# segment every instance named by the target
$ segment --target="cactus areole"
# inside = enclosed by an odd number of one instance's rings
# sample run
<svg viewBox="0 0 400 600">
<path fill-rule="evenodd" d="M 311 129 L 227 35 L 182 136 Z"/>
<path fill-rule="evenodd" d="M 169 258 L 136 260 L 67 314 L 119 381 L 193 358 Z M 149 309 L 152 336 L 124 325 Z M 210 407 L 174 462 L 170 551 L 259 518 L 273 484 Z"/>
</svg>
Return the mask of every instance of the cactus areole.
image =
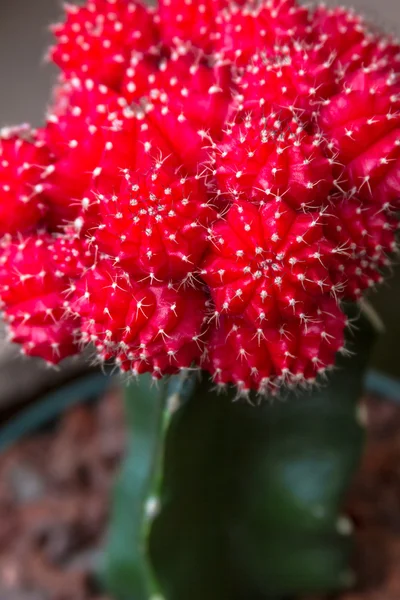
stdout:
<svg viewBox="0 0 400 600">
<path fill-rule="evenodd" d="M 53 27 L 55 42 L 48 55 L 61 71 L 44 124 L 36 130 L 26 125 L 3 130 L 0 145 L 0 297 L 11 340 L 20 344 L 23 352 L 55 363 L 91 344 L 99 361 L 113 360 L 123 372 L 134 375 L 149 372 L 155 379 L 193 367 L 206 370 L 219 388 L 234 383 L 240 395 L 276 393 L 281 387 L 311 384 L 334 365 L 336 352 L 345 352 L 344 333 L 348 321 L 342 309 L 343 301 L 357 301 L 383 278 L 396 248 L 397 211 L 400 207 L 400 46 L 396 40 L 376 32 L 355 13 L 344 8 L 302 7 L 293 0 L 252 0 L 234 3 L 227 0 L 161 0 L 155 9 L 132 0 L 89 0 L 81 6 L 65 5 L 65 21 Z"/>
</svg>

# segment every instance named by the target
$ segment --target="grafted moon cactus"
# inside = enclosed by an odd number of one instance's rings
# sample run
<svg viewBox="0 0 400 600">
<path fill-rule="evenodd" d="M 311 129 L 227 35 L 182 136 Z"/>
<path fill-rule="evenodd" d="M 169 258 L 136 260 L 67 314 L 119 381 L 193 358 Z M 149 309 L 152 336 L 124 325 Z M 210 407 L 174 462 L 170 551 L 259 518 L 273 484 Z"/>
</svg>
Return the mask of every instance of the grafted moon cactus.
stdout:
<svg viewBox="0 0 400 600">
<path fill-rule="evenodd" d="M 396 40 L 380 36 L 351 11 L 320 7 L 308 9 L 291 0 L 269 0 L 245 3 L 161 1 L 159 7 L 150 9 L 133 0 L 89 0 L 83 6 L 67 6 L 66 21 L 53 28 L 56 39 L 49 56 L 62 69 L 45 125 L 32 132 L 25 128 L 6 130 L 0 145 L 0 205 L 3 257 L 0 295 L 13 340 L 22 342 L 26 350 L 55 363 L 93 341 L 100 361 L 115 359 L 124 372 L 149 372 L 156 378 L 190 367 L 207 369 L 220 388 L 232 382 L 244 396 L 252 389 L 262 394 L 311 382 L 334 365 L 337 351 L 345 351 L 343 301 L 359 299 L 365 290 L 381 281 L 394 251 L 400 190 L 399 81 L 400 50 Z M 54 244 L 63 246 L 65 264 L 75 264 L 79 270 L 54 269 L 61 275 L 46 278 L 46 302 L 34 293 L 24 305 L 34 272 L 29 250 L 16 253 L 13 247 L 37 247 L 36 236 L 48 239 L 40 248 L 44 264 L 54 262 Z M 9 295 L 14 269 L 27 275 Z M 174 323 L 165 315 L 167 295 L 170 308 Z M 55 313 L 50 298 L 59 297 Z M 127 311 L 114 308 L 120 301 Z"/>
<path fill-rule="evenodd" d="M 337 530 L 340 502 L 360 447 L 361 433 L 354 410 L 370 334 L 365 338 L 351 370 L 347 368 L 348 304 L 361 301 L 365 292 L 382 281 L 396 251 L 397 212 L 400 207 L 400 44 L 376 31 L 349 9 L 301 6 L 296 0 L 162 0 L 152 9 L 137 0 L 87 0 L 80 5 L 65 5 L 65 20 L 52 28 L 56 39 L 48 57 L 61 69 L 43 125 L 3 129 L 0 138 L 0 305 L 12 339 L 24 352 L 54 364 L 90 346 L 99 364 L 109 363 L 140 383 L 126 394 L 128 422 L 135 427 L 116 499 L 107 580 L 117 600 L 161 600 L 145 552 L 149 520 L 159 506 L 159 442 L 167 405 L 188 402 L 172 421 L 172 465 L 167 455 L 161 517 L 156 523 L 153 559 L 168 600 L 188 599 L 233 600 L 341 587 L 349 547 Z M 251 403 L 282 393 L 291 400 L 275 409 L 265 402 L 259 413 L 231 400 L 242 396 Z M 178 543 L 157 539 L 157 531 L 169 531 L 177 517 L 182 527 Z M 314 384 L 324 380 L 336 364 L 342 365 L 323 394 Z M 213 397 L 213 390 L 228 392 L 226 399 Z M 209 502 L 209 487 L 217 494 L 216 503 Z M 320 503 L 316 513 L 304 498 Z M 206 388 L 207 402 L 198 396 Z M 304 496 L 303 479 L 310 485 Z"/>
</svg>

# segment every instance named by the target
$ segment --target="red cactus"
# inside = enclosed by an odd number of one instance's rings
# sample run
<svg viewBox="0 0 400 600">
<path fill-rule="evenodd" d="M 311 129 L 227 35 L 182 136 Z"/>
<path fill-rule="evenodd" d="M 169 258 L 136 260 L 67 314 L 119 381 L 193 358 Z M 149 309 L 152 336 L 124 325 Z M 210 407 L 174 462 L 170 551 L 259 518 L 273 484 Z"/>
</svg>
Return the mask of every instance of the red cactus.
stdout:
<svg viewBox="0 0 400 600">
<path fill-rule="evenodd" d="M 305 7 L 300 7 L 295 0 L 263 0 L 260 2 L 252 1 L 245 3 L 243 7 L 238 6 L 238 3 L 229 3 L 225 10 L 221 11 L 217 18 L 217 30 L 215 48 L 221 58 L 230 60 L 242 66 L 251 60 L 252 56 L 259 51 L 274 57 L 277 48 L 285 44 L 293 38 L 300 38 L 306 35 L 309 18 L 309 13 Z"/>
<path fill-rule="evenodd" d="M 343 349 L 346 319 L 334 300 L 326 296 L 317 302 L 318 306 L 313 314 L 308 316 L 308 323 L 303 323 L 289 318 L 279 323 L 278 327 L 274 324 L 255 323 L 239 317 L 222 316 L 218 327 L 213 327 L 208 344 L 208 353 L 204 366 L 211 374 L 217 385 L 222 387 L 229 383 L 234 383 L 238 388 L 238 394 L 247 396 L 251 390 L 256 390 L 260 395 L 274 394 L 283 386 L 296 386 L 314 382 L 317 376 L 321 376 L 334 362 L 336 353 Z"/>
<path fill-rule="evenodd" d="M 208 285 L 216 308 L 216 318 L 221 314 L 244 316 L 250 322 L 277 328 L 288 319 L 305 324 L 314 313 L 315 299 L 330 294 L 335 297 L 340 291 L 330 278 L 330 270 L 335 268 L 341 252 L 340 247 L 332 245 L 324 235 L 325 211 L 297 212 L 282 200 L 275 200 L 260 208 L 245 202 L 237 202 L 229 210 L 225 221 L 216 222 L 211 231 L 212 244 L 202 266 L 201 275 Z"/>
<path fill-rule="evenodd" d="M 400 59 L 400 48 L 397 42 L 390 38 L 386 38 L 369 29 L 363 18 L 351 10 L 342 7 L 328 8 L 322 5 L 316 8 L 310 21 L 308 40 L 311 44 L 323 44 L 333 55 L 333 65 L 338 76 L 342 77 L 362 67 L 367 68 L 373 65 L 381 67 L 391 65 L 399 65 Z"/>
<path fill-rule="evenodd" d="M 248 113 L 242 122 L 240 118 L 227 126 L 223 140 L 214 144 L 215 153 L 211 166 L 216 176 L 219 192 L 229 199 L 243 199 L 264 203 L 281 196 L 292 207 L 301 209 L 321 206 L 325 203 L 333 182 L 331 162 L 323 153 L 325 142 L 319 135 L 308 135 L 301 121 L 296 119 L 282 120 L 280 113 L 272 111 L 265 117 L 258 111 L 253 115 Z"/>
<path fill-rule="evenodd" d="M 332 142 L 332 146 L 337 150 L 337 160 L 345 167 L 342 171 L 344 188 L 356 194 L 361 198 L 376 204 L 378 208 L 384 206 L 398 208 L 400 195 L 400 112 L 400 84 L 398 74 L 391 73 L 389 69 L 376 69 L 366 68 L 356 71 L 346 79 L 337 95 L 325 102 L 319 120 L 320 126 Z"/>
<path fill-rule="evenodd" d="M 183 113 L 170 102 L 168 96 L 162 96 L 154 99 L 146 106 L 146 116 L 151 129 L 150 140 L 150 146 L 153 150 L 157 149 L 159 154 L 164 157 L 172 154 L 191 174 L 196 175 L 203 170 L 203 165 L 207 159 L 207 153 L 204 147 L 204 132 L 198 129 L 195 123 L 190 122 Z"/>
<path fill-rule="evenodd" d="M 100 357 L 103 361 L 115 356 L 121 370 L 136 374 L 150 372 L 157 378 L 169 373 L 176 373 L 182 368 L 188 368 L 194 363 L 198 363 L 204 350 L 204 336 L 206 331 L 204 327 L 207 298 L 201 290 L 175 288 L 172 284 L 156 285 L 135 282 L 123 271 L 115 267 L 110 262 L 101 261 L 77 284 L 76 300 L 70 305 L 82 319 L 82 338 L 84 342 L 93 342 L 97 348 Z"/>
<path fill-rule="evenodd" d="M 277 47 L 272 58 L 262 53 L 252 55 L 251 61 L 239 75 L 237 81 L 240 97 L 241 108 L 247 111 L 265 107 L 272 107 L 278 112 L 286 114 L 294 114 L 304 122 L 316 117 L 319 108 L 324 99 L 332 96 L 337 89 L 337 85 L 333 68 L 334 52 L 330 51 L 322 44 L 312 46 L 296 40 L 290 40 L 282 47 Z"/>
<path fill-rule="evenodd" d="M 215 50 L 215 41 L 217 36 L 216 21 L 220 11 L 229 5 L 229 0 L 202 0 L 201 4 L 197 4 L 191 0 L 160 0 L 158 9 L 159 19 L 159 24 L 162 40 L 168 46 L 172 46 L 180 42 L 188 42 L 208 53 L 210 53 Z M 247 0 L 238 0 L 236 4 L 244 4 Z"/>
<path fill-rule="evenodd" d="M 0 236 L 5 234 L 28 233 L 36 228 L 46 211 L 46 191 L 47 185 L 46 180 L 51 171 L 49 167 L 49 157 L 45 147 L 37 139 L 35 133 L 25 126 L 19 128 L 3 129 L 0 141 Z"/>
<path fill-rule="evenodd" d="M 345 259 L 338 263 L 332 277 L 336 285 L 344 291 L 346 298 L 358 299 L 364 290 L 382 281 L 383 277 L 381 271 L 390 265 L 390 256 L 397 248 L 395 233 L 398 228 L 398 219 L 391 212 L 384 209 L 379 209 L 376 205 L 363 202 L 354 197 L 350 198 L 336 198 L 334 209 L 326 218 L 325 234 L 330 241 L 341 249 Z"/>
<path fill-rule="evenodd" d="M 133 50 L 146 51 L 158 43 L 158 32 L 154 20 L 153 11 L 135 0 L 89 0 L 82 8 L 72 4 L 66 5 L 67 21 L 51 28 L 58 42 L 50 51 L 51 58 L 68 76 L 89 77 L 100 83 L 105 84 L 118 91 Z"/>
<path fill-rule="evenodd" d="M 202 179 L 187 176 L 172 170 L 167 159 L 160 163 L 156 163 L 146 176 L 126 170 L 120 180 L 120 185 L 116 186 L 112 195 L 98 194 L 99 201 L 98 208 L 99 217 L 98 226 L 90 230 L 91 242 L 99 247 L 100 251 L 110 256 L 116 263 L 137 280 L 147 279 L 152 283 L 156 281 L 173 282 L 183 281 L 192 284 L 196 281 L 197 267 L 207 247 L 207 227 L 216 217 L 216 213 L 208 203 L 207 190 Z"/>
<path fill-rule="evenodd" d="M 125 99 L 102 85 L 97 85 L 91 80 L 73 79 L 59 91 L 57 102 L 53 112 L 48 114 L 46 126 L 40 133 L 47 146 L 55 157 L 54 169 L 47 181 L 51 188 L 51 202 L 49 219 L 53 227 L 62 226 L 78 217 L 82 208 L 87 210 L 89 201 L 88 192 L 101 179 L 109 180 L 118 175 L 119 169 L 133 167 L 139 163 L 144 164 L 143 144 L 139 142 L 141 122 L 129 107 Z"/>
<path fill-rule="evenodd" d="M 128 101 L 136 101 L 142 96 L 147 96 L 152 100 L 159 99 L 182 118 L 183 115 L 196 129 L 210 132 L 215 136 L 220 135 L 226 118 L 231 100 L 231 89 L 233 85 L 230 65 L 213 64 L 212 60 L 206 57 L 197 49 L 183 46 L 172 50 L 169 58 L 152 54 L 145 55 L 136 53 L 132 56 L 130 66 L 127 70 L 123 85 L 122 92 Z"/>
<path fill-rule="evenodd" d="M 27 351 L 54 361 L 77 350 L 77 343 L 94 343 L 101 360 L 115 359 L 122 370 L 137 374 L 148 370 L 156 377 L 194 366 L 206 368 L 220 386 L 233 381 L 244 395 L 250 390 L 268 394 L 284 384 L 293 385 L 311 381 L 334 363 L 335 353 L 343 347 L 346 321 L 340 301 L 359 299 L 365 289 L 379 283 L 396 247 L 397 211 L 400 197 L 400 48 L 396 41 L 372 32 L 359 16 L 344 9 L 302 8 L 293 0 L 266 0 L 232 3 L 227 0 L 203 0 L 199 6 L 188 0 L 162 0 L 156 12 L 132 0 L 89 0 L 81 7 L 68 7 L 66 22 L 54 30 L 58 41 L 51 54 L 63 71 L 45 127 L 29 137 L 12 134 L 0 144 L 1 234 L 4 234 L 0 295 L 12 335 Z"/>
<path fill-rule="evenodd" d="M 56 239 L 46 234 L 30 236 L 15 242 L 5 240 L 2 244 L 2 255 L 0 259 L 0 294 L 5 318 L 10 330 L 10 339 L 20 344 L 25 354 L 42 357 L 49 363 L 57 363 L 67 356 L 78 353 L 79 349 L 76 343 L 76 333 L 80 322 L 70 315 L 66 315 L 67 297 L 71 281 L 81 275 L 84 266 L 90 262 L 90 256 L 86 247 L 74 240 Z"/>
<path fill-rule="evenodd" d="M 159 68 L 163 57 L 161 50 L 151 53 L 133 52 L 131 54 L 129 64 L 124 73 L 121 88 L 122 95 L 130 102 L 139 102 L 144 97 L 150 96 L 159 72 Z"/>
</svg>

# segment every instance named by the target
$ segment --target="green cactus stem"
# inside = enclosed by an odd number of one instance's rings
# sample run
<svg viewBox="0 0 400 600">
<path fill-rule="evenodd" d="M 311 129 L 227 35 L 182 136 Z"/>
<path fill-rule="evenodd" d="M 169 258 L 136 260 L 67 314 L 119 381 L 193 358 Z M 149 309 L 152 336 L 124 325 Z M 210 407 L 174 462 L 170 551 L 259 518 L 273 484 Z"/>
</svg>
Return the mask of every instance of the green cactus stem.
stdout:
<svg viewBox="0 0 400 600">
<path fill-rule="evenodd" d="M 180 404 L 190 393 L 193 386 L 193 379 L 185 372 L 178 376 L 155 383 L 149 375 L 145 375 L 125 386 L 124 395 L 127 430 L 127 445 L 126 454 L 114 490 L 111 519 L 107 544 L 100 575 L 105 586 L 115 600 L 163 600 L 147 555 L 147 542 L 150 526 L 159 506 L 159 492 L 163 462 L 164 435 L 172 414 Z"/>
<path fill-rule="evenodd" d="M 355 355 L 340 358 L 336 370 L 324 385 L 305 393 L 290 392 L 283 398 L 254 407 L 244 401 L 233 402 L 236 392 L 232 390 L 224 397 L 212 392 L 206 376 L 190 398 L 173 416 L 167 437 L 164 479 L 161 498 L 161 510 L 154 522 L 151 534 L 151 556 L 166 600 L 238 600 L 280 598 L 296 594 L 334 591 L 351 585 L 355 577 L 348 568 L 352 548 L 351 524 L 342 513 L 343 499 L 359 461 L 363 446 L 364 435 L 358 409 L 364 371 L 374 337 L 374 330 L 367 320 L 362 319 L 350 345 Z"/>
<path fill-rule="evenodd" d="M 106 587 L 115 600 L 281 600 L 298 594 L 338 590 L 349 586 L 355 579 L 348 566 L 352 547 L 351 524 L 342 511 L 344 496 L 360 458 L 364 436 L 358 410 L 363 374 L 374 337 L 374 328 L 363 318 L 351 344 L 354 355 L 340 357 L 336 370 L 324 385 L 303 393 L 288 392 L 285 397 L 256 405 L 242 400 L 234 402 L 237 391 L 231 388 L 225 396 L 218 395 L 206 375 L 201 379 L 189 373 L 161 381 L 157 387 L 147 375 L 127 387 L 125 396 L 128 432 L 127 454 L 116 485 L 108 543 L 103 571 Z M 163 440 L 168 425 L 168 431 L 165 446 Z"/>
</svg>

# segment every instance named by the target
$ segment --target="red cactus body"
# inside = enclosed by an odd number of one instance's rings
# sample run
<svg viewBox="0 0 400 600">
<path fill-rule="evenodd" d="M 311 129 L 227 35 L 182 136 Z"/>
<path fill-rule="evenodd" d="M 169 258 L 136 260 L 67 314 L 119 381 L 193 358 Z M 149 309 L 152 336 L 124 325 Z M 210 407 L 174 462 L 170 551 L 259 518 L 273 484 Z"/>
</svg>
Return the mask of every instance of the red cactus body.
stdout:
<svg viewBox="0 0 400 600">
<path fill-rule="evenodd" d="M 164 157 L 172 154 L 185 169 L 194 176 L 203 170 L 203 166 L 207 159 L 207 152 L 204 147 L 204 132 L 197 127 L 195 123 L 190 122 L 181 111 L 174 106 L 169 100 L 168 96 L 162 96 L 151 100 L 146 107 L 146 115 L 151 129 L 150 140 L 150 146 L 154 151 L 158 150 L 158 154 Z"/>
<path fill-rule="evenodd" d="M 113 266 L 111 262 L 101 261 L 78 283 L 75 300 L 70 306 L 82 320 L 82 331 L 83 341 L 94 342 L 103 361 L 116 356 L 117 362 L 123 371 L 138 374 L 149 371 L 157 378 L 169 373 L 176 373 L 182 368 L 188 368 L 194 363 L 198 363 L 204 350 L 206 295 L 200 290 L 176 288 L 171 284 L 157 285 L 152 286 L 145 282 L 135 282 L 123 271 Z"/>
<path fill-rule="evenodd" d="M 399 160 L 400 154 L 400 84 L 398 76 L 387 69 L 375 69 L 366 68 L 356 71 L 346 79 L 339 93 L 324 103 L 319 122 L 322 129 L 331 140 L 337 154 L 338 161 L 344 166 L 343 175 L 345 189 L 380 207 L 386 205 L 397 209 L 400 196 Z"/>
<path fill-rule="evenodd" d="M 222 387 L 229 383 L 234 383 L 238 388 L 239 394 L 247 396 L 251 390 L 256 390 L 260 395 L 275 394 L 284 386 L 296 386 L 312 383 L 334 363 L 336 353 L 343 349 L 346 319 L 334 300 L 326 296 L 318 304 L 318 310 L 308 317 L 308 323 L 303 323 L 289 318 L 277 326 L 251 322 L 240 317 L 221 316 L 219 326 L 212 329 L 208 346 L 208 354 L 204 366 L 211 374 L 215 382 Z"/>
<path fill-rule="evenodd" d="M 25 127 L 10 129 L 3 129 L 0 141 L 0 235 L 8 234 L 27 233 L 34 230 L 40 222 L 47 209 L 46 202 L 46 179 L 50 173 L 49 166 L 49 157 L 46 149 L 37 139 L 34 132 Z"/>
<path fill-rule="evenodd" d="M 323 43 L 333 54 L 333 64 L 338 77 L 344 77 L 359 68 L 368 68 L 373 65 L 382 67 L 389 65 L 398 67 L 400 59 L 400 48 L 394 39 L 386 38 L 370 30 L 362 17 L 351 10 L 342 7 L 328 8 L 324 6 L 320 6 L 315 9 L 310 22 L 309 42 L 319 44 Z"/>
<path fill-rule="evenodd" d="M 55 158 L 54 168 L 48 180 L 51 190 L 51 212 L 49 219 L 54 227 L 62 226 L 78 217 L 82 209 L 88 209 L 90 187 L 97 185 L 99 179 L 108 181 L 119 175 L 119 169 L 133 167 L 146 164 L 143 145 L 140 141 L 141 121 L 129 107 L 124 98 L 116 94 L 104 86 L 95 84 L 91 79 L 85 81 L 74 79 L 61 89 L 54 111 L 48 115 L 46 127 L 41 131 L 42 137 Z"/>
<path fill-rule="evenodd" d="M 172 46 L 184 42 L 188 42 L 201 49 L 207 53 L 211 53 L 215 48 L 215 40 L 217 36 L 216 21 L 221 10 L 230 5 L 228 0 L 202 0 L 201 4 L 197 4 L 191 0 L 160 0 L 158 10 L 160 31 L 163 42 L 168 46 Z M 244 4 L 245 0 L 237 0 L 236 5 Z"/>
<path fill-rule="evenodd" d="M 136 374 L 149 371 L 157 378 L 184 368 L 206 368 L 220 386 L 233 382 L 243 395 L 252 390 L 267 394 L 283 386 L 310 382 L 334 364 L 335 353 L 343 348 L 346 322 L 340 302 L 359 299 L 365 290 L 381 281 L 395 248 L 400 191 L 400 45 L 370 29 L 359 16 L 345 9 L 307 8 L 292 0 L 212 1 L 162 0 L 155 11 L 132 0 L 89 0 L 81 7 L 68 7 L 66 22 L 55 29 L 57 41 L 50 55 L 63 71 L 46 125 L 34 135 L 11 135 L 0 144 L 0 233 L 4 236 L 0 275 L 0 296 L 12 336 L 28 351 L 54 362 L 87 343 L 94 343 L 100 360 L 114 359 L 122 370 Z"/>
<path fill-rule="evenodd" d="M 215 172 L 219 191 L 227 198 L 248 200 L 264 203 L 281 196 L 290 206 L 300 209 L 315 207 L 325 203 L 333 182 L 331 162 L 323 152 L 324 140 L 318 135 L 308 135 L 301 121 L 296 119 L 286 120 L 277 112 L 271 112 L 264 117 L 260 110 L 253 114 L 247 114 L 243 121 L 239 119 L 226 127 L 223 140 L 214 144 L 215 154 L 211 167 Z"/>
<path fill-rule="evenodd" d="M 202 179 L 188 176 L 171 169 L 167 159 L 161 163 L 156 163 L 147 175 L 125 171 L 120 180 L 120 185 L 115 187 L 113 195 L 99 194 L 99 225 L 90 231 L 91 243 L 96 244 L 101 252 L 106 253 L 117 264 L 137 280 L 147 279 L 151 282 L 186 282 L 192 284 L 196 281 L 197 267 L 208 245 L 207 228 L 216 218 L 216 213 L 208 202 L 207 189 Z"/>
<path fill-rule="evenodd" d="M 336 269 L 332 276 L 337 286 L 345 292 L 346 299 L 359 299 L 364 290 L 384 280 L 381 271 L 390 265 L 390 256 L 397 248 L 395 232 L 398 228 L 398 220 L 392 212 L 380 209 L 374 204 L 369 205 L 354 197 L 349 198 L 336 198 L 334 207 L 336 209 L 327 216 L 324 235 L 341 250 L 345 260 L 338 264 Z"/>
<path fill-rule="evenodd" d="M 2 245 L 2 255 L 0 261 L 0 293 L 5 317 L 10 329 L 10 339 L 21 344 L 23 353 L 43 358 L 50 363 L 57 363 L 64 358 L 79 351 L 76 341 L 76 332 L 79 327 L 79 321 L 72 316 L 66 314 L 67 297 L 71 281 L 81 275 L 84 267 L 91 260 L 87 248 L 74 240 L 55 239 L 47 234 L 29 236 L 14 242 L 5 240 Z"/>
<path fill-rule="evenodd" d="M 297 40 L 289 40 L 282 48 L 277 47 L 272 58 L 262 53 L 253 55 L 250 62 L 238 77 L 237 81 L 241 104 L 241 108 L 247 111 L 267 107 L 273 107 L 280 114 L 291 113 L 306 122 L 315 117 L 323 100 L 333 95 L 337 88 L 333 67 L 334 53 L 326 48 L 323 44 L 317 45 L 309 45 Z"/>
<path fill-rule="evenodd" d="M 339 292 L 330 278 L 330 269 L 335 268 L 341 249 L 332 245 L 324 236 L 325 211 L 297 212 L 282 200 L 276 200 L 260 208 L 245 202 L 236 202 L 229 210 L 225 220 L 215 224 L 211 231 L 212 244 L 202 266 L 201 275 L 208 285 L 218 314 L 245 316 L 250 322 L 277 328 L 288 319 L 307 324 L 308 316 L 314 314 L 315 299 L 330 294 L 334 296 Z"/>
<path fill-rule="evenodd" d="M 66 6 L 67 16 L 66 22 L 52 27 L 53 32 L 57 39 L 57 44 L 51 49 L 50 56 L 69 78 L 74 76 L 91 78 L 99 83 L 106 84 L 118 92 L 125 72 L 129 63 L 130 55 L 133 50 L 146 51 L 158 43 L 158 31 L 154 19 L 153 11 L 135 0 L 89 0 L 86 5 L 80 7 L 71 4 Z"/>
<path fill-rule="evenodd" d="M 169 58 L 152 54 L 145 55 L 136 53 L 132 56 L 130 66 L 127 70 L 122 92 L 128 101 L 136 101 L 142 96 L 148 96 L 151 100 L 160 99 L 182 119 L 188 120 L 196 129 L 211 132 L 214 137 L 220 135 L 229 109 L 233 86 L 231 70 L 229 65 L 213 64 L 212 60 L 206 57 L 197 49 L 183 46 L 177 49 L 173 49 Z"/>
<path fill-rule="evenodd" d="M 217 31 L 215 47 L 221 58 L 230 60 L 242 66 L 251 61 L 252 56 L 259 51 L 274 57 L 277 48 L 285 44 L 292 39 L 301 38 L 306 34 L 309 17 L 307 9 L 299 6 L 295 0 L 265 0 L 261 2 L 251 1 L 246 3 L 241 7 L 236 3 L 230 2 L 226 9 L 220 12 L 217 19 Z"/>
</svg>

